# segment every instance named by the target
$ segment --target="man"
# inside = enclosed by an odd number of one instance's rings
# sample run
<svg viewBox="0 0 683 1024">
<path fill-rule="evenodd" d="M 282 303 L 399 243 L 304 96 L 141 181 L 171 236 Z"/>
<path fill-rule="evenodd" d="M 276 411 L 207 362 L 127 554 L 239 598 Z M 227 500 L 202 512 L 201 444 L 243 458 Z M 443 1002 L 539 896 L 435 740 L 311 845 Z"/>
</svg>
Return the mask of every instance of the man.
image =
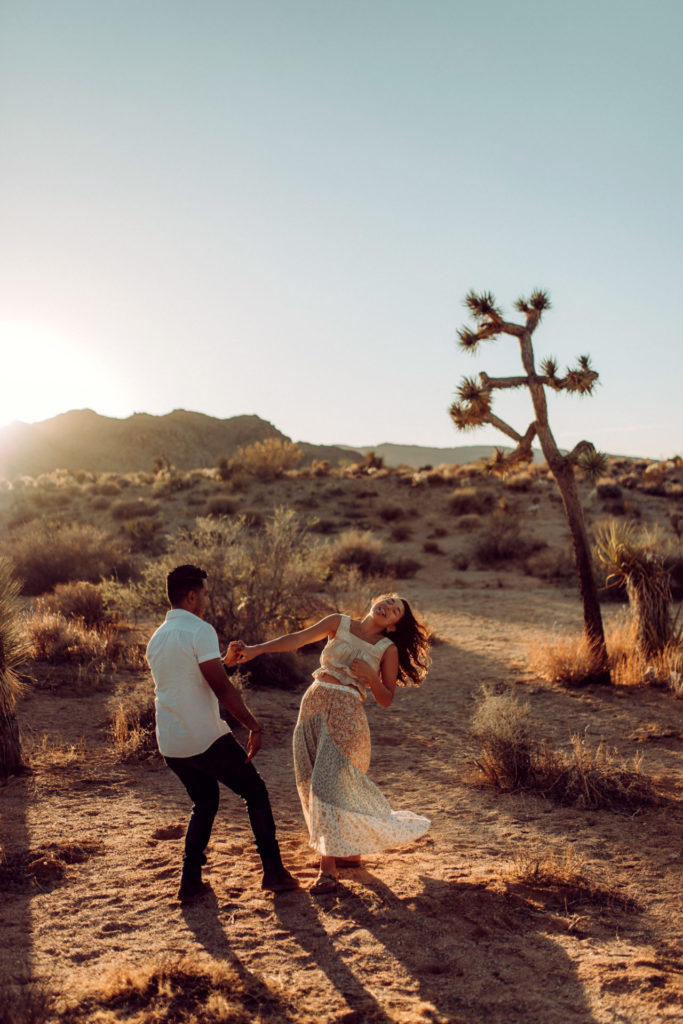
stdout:
<svg viewBox="0 0 683 1024">
<path fill-rule="evenodd" d="M 202 620 L 207 606 L 206 572 L 195 565 L 176 566 L 167 576 L 167 593 L 171 609 L 147 645 L 147 658 L 155 684 L 156 730 L 159 748 L 169 768 L 179 777 L 194 804 L 186 833 L 179 899 L 183 902 L 191 901 L 202 889 L 201 869 L 219 802 L 219 781 L 244 799 L 263 868 L 262 889 L 280 891 L 298 888 L 299 883 L 282 865 L 268 793 L 264 783 L 251 761 L 261 747 L 262 729 L 226 675 L 224 667 L 232 667 L 238 662 L 241 643 L 232 642 L 222 660 L 215 628 Z M 250 731 L 246 750 L 241 747 L 220 715 L 219 703 Z"/>
</svg>

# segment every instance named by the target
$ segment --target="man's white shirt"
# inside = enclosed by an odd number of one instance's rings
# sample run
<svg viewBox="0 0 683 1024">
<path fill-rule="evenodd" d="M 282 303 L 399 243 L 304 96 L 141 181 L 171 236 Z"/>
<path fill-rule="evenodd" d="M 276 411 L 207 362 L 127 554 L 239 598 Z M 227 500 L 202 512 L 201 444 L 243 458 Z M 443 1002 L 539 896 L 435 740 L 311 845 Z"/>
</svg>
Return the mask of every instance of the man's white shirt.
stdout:
<svg viewBox="0 0 683 1024">
<path fill-rule="evenodd" d="M 217 698 L 201 673 L 200 664 L 220 657 L 218 638 L 214 628 L 194 614 L 182 609 L 171 609 L 148 643 L 146 653 L 155 685 L 156 733 L 160 752 L 167 757 L 188 757 L 204 752 L 221 736 L 229 732 L 229 727 L 220 717 L 220 706 Z"/>
</svg>

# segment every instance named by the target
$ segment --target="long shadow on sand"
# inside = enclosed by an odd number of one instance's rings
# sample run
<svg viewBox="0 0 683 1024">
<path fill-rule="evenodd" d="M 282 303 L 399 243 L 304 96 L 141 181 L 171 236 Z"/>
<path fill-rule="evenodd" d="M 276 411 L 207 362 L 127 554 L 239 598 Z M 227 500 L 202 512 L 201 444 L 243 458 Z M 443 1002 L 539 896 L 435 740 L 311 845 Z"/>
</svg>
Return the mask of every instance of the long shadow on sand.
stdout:
<svg viewBox="0 0 683 1024">
<path fill-rule="evenodd" d="M 416 896 L 400 899 L 376 877 L 365 871 L 354 872 L 354 887 L 342 883 L 335 894 L 324 898 L 326 914 L 370 933 L 386 952 L 380 955 L 385 971 L 393 958 L 410 977 L 421 999 L 432 1006 L 436 1016 L 464 1024 L 526 1024 L 530 1021 L 542 1021 L 547 1024 L 595 1024 L 576 973 L 566 953 L 544 933 L 549 929 L 548 917 L 540 918 L 503 895 L 474 882 L 445 882 L 423 877 L 423 890 Z M 362 1011 L 361 997 L 367 983 L 377 985 L 377 957 L 368 962 L 356 958 L 353 973 L 344 961 L 343 938 L 332 940 L 321 923 L 320 912 L 305 901 L 275 900 L 275 911 L 282 925 L 289 930 L 353 1008 Z M 348 955 L 358 957 L 355 948 Z"/>
<path fill-rule="evenodd" d="M 348 968 L 331 940 L 319 923 L 316 912 L 305 892 L 294 892 L 275 898 L 280 909 L 287 907 L 285 914 L 305 923 L 306 932 L 315 931 L 316 947 L 320 953 L 315 962 L 328 976 L 334 985 L 343 995 L 351 1011 L 333 1020 L 347 1024 L 393 1024 L 393 1019 L 385 1014 L 371 995 Z M 288 1006 L 256 975 L 250 971 L 231 949 L 230 940 L 221 922 L 221 913 L 214 891 L 208 886 L 200 901 L 182 908 L 183 919 L 199 944 L 216 959 L 229 963 L 238 973 L 242 982 L 258 1002 L 277 1003 L 277 1015 L 271 1018 L 283 1024 L 296 1024 L 301 1018 L 302 1007 L 295 1010 Z"/>
</svg>

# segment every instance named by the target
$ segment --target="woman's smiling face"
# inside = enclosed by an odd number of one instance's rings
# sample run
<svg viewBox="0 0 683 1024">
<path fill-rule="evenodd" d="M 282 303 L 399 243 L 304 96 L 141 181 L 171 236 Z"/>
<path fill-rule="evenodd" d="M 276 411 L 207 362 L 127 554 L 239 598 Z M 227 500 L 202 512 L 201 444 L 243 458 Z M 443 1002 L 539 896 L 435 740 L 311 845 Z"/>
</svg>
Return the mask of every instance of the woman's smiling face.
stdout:
<svg viewBox="0 0 683 1024">
<path fill-rule="evenodd" d="M 397 595 L 394 594 L 390 595 L 385 595 L 374 600 L 370 612 L 373 619 L 382 630 L 391 630 L 402 617 L 404 613 L 404 605 L 401 599 Z"/>
</svg>

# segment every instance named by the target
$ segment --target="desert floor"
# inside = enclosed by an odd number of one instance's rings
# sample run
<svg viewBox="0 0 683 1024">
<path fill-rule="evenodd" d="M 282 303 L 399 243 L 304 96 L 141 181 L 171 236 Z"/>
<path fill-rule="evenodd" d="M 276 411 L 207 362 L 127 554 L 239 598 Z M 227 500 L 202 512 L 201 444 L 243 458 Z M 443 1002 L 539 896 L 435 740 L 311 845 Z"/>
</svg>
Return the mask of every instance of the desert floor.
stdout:
<svg viewBox="0 0 683 1024">
<path fill-rule="evenodd" d="M 437 638 L 429 678 L 419 690 L 401 690 L 390 710 L 367 706 L 374 746 L 370 774 L 395 806 L 429 816 L 432 829 L 415 845 L 371 857 L 361 869 L 345 870 L 337 892 L 317 899 L 305 890 L 317 873 L 295 790 L 290 745 L 300 694 L 267 689 L 248 691 L 248 701 L 265 724 L 265 741 L 256 763 L 269 787 L 285 862 L 304 884 L 301 891 L 273 896 L 260 892 L 258 863 L 244 809 L 237 798 L 224 790 L 209 852 L 207 893 L 186 907 L 175 899 L 188 803 L 184 790 L 158 757 L 129 764 L 118 759 L 109 733 L 112 708 L 123 693 L 152 686 L 145 673 L 128 673 L 111 687 L 34 689 L 21 701 L 19 719 L 26 744 L 34 744 L 30 770 L 0 789 L 5 863 L 36 864 L 29 878 L 15 877 L 1 897 L 2 975 L 36 979 L 58 997 L 54 1015 L 94 1021 L 183 1020 L 182 971 L 177 967 L 174 1011 L 147 1018 L 143 996 L 137 1008 L 98 998 L 129 969 L 181 963 L 242 987 L 244 1016 L 231 1015 L 216 995 L 209 1020 L 425 1022 L 577 1024 L 654 1024 L 683 1018 L 683 890 L 681 825 L 683 702 L 661 688 L 568 688 L 540 681 L 526 667 L 531 637 L 582 628 L 581 609 L 574 583 L 533 579 L 518 569 L 453 569 L 453 555 L 471 541 L 449 529 L 433 553 L 422 547 L 441 514 L 435 507 L 431 519 L 416 519 L 414 537 L 403 546 L 422 563 L 415 576 L 399 586 L 427 618 Z M 640 754 L 662 797 L 662 805 L 633 814 L 560 807 L 534 795 L 501 793 L 481 785 L 472 764 L 478 750 L 469 733 L 473 708 L 484 683 L 507 683 L 529 704 L 538 734 L 566 747 L 573 732 L 610 743 L 627 759 Z M 518 882 L 515 864 L 526 859 L 567 856 L 571 850 L 595 884 L 594 894 Z M 80 862 L 63 865 L 73 847 L 86 852 Z M 623 605 L 605 605 L 606 619 L 625 614 Z M 550 538 L 562 536 L 561 523 L 546 529 Z"/>
</svg>

